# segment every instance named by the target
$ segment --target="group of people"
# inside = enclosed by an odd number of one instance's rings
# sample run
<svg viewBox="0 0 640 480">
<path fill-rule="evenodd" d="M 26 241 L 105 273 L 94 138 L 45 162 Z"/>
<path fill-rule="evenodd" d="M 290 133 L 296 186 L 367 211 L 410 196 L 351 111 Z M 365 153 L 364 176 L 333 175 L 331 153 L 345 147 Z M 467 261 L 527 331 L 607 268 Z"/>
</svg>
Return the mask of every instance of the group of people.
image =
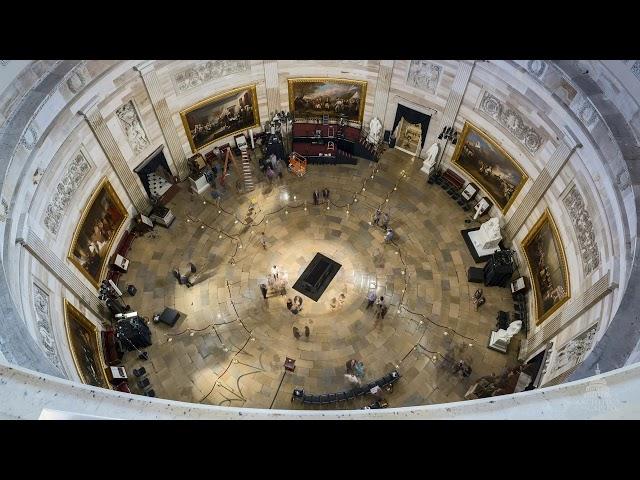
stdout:
<svg viewBox="0 0 640 480">
<path fill-rule="evenodd" d="M 319 193 L 318 189 L 314 189 L 313 194 L 313 201 L 314 205 L 317 205 L 321 204 L 320 199 L 322 195 L 322 203 L 328 202 L 330 197 L 330 191 L 329 189 L 325 187 Z"/>
<path fill-rule="evenodd" d="M 186 285 L 187 289 L 193 286 L 193 281 L 197 278 L 195 275 L 197 270 L 195 265 L 191 262 L 188 263 L 189 269 L 185 275 L 185 273 L 181 273 L 178 267 L 174 267 L 173 273 L 179 284 L 180 285 Z"/>
<path fill-rule="evenodd" d="M 367 299 L 368 303 L 366 309 L 370 308 L 375 304 L 375 317 L 380 320 L 384 318 L 384 317 L 388 311 L 388 307 L 386 304 L 383 296 L 381 296 L 376 300 L 377 296 L 375 291 L 371 290 L 367 295 Z"/>
<path fill-rule="evenodd" d="M 301 297 L 296 295 L 293 299 L 293 301 L 290 297 L 287 301 L 287 308 L 290 312 L 294 314 L 298 314 L 302 309 L 302 302 L 303 302 Z"/>
<path fill-rule="evenodd" d="M 390 219 L 389 213 L 385 212 L 383 213 L 380 208 L 377 208 L 374 214 L 371 224 L 376 225 L 386 230 L 384 240 L 387 244 L 392 241 L 394 237 L 394 231 L 389 227 L 389 223 Z"/>
<path fill-rule="evenodd" d="M 277 158 L 275 154 L 271 154 L 270 156 L 265 159 L 260 161 L 261 168 L 264 168 L 265 174 L 270 184 L 277 177 L 282 179 L 282 164 Z"/>
<path fill-rule="evenodd" d="M 353 359 L 351 359 L 346 362 L 346 369 L 345 378 L 351 383 L 355 385 L 360 385 L 360 381 L 364 376 L 364 366 L 363 362 Z"/>
<path fill-rule="evenodd" d="M 298 339 L 302 336 L 298 327 L 294 326 L 293 329 L 293 334 L 296 339 Z M 304 334 L 307 339 L 310 335 L 310 330 L 309 326 L 305 325 L 304 330 Z"/>
</svg>

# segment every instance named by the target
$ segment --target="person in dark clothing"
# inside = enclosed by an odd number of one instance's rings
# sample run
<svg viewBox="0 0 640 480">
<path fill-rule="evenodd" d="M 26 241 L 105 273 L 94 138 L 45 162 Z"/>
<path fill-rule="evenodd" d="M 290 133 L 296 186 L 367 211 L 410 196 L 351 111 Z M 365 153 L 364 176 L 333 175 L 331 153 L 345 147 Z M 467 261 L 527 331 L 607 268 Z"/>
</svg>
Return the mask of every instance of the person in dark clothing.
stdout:
<svg viewBox="0 0 640 480">
<path fill-rule="evenodd" d="M 322 191 L 323 198 L 325 201 L 329 201 L 330 191 L 325 187 Z"/>
<path fill-rule="evenodd" d="M 388 310 L 388 307 L 384 304 L 383 303 L 380 307 L 380 313 L 381 319 L 385 319 L 384 318 Z"/>
<path fill-rule="evenodd" d="M 293 305 L 293 301 L 289 298 L 287 301 L 287 306 L 288 310 L 290 310 L 291 312 Z"/>
<path fill-rule="evenodd" d="M 294 326 L 293 329 L 293 334 L 296 339 L 299 339 L 301 335 L 300 336 L 300 332 L 298 328 Z"/>
<path fill-rule="evenodd" d="M 310 330 L 308 326 L 305 326 L 305 337 L 307 337 L 308 338 L 310 334 Z"/>
<path fill-rule="evenodd" d="M 319 203 L 319 193 L 317 189 L 313 191 L 313 199 L 314 205 L 318 205 Z"/>
<path fill-rule="evenodd" d="M 260 289 L 264 299 L 268 298 L 267 297 L 267 286 L 264 284 L 260 284 Z"/>
</svg>

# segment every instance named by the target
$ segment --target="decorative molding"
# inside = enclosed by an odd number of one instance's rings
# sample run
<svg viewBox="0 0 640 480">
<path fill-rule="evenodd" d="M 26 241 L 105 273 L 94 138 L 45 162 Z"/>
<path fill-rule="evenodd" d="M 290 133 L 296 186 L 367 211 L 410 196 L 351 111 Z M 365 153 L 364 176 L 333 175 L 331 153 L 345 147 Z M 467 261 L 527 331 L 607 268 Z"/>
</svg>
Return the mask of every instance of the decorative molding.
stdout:
<svg viewBox="0 0 640 480">
<path fill-rule="evenodd" d="M 132 100 L 129 101 L 116 110 L 116 115 L 118 118 L 126 136 L 129 144 L 136 155 L 142 151 L 148 146 L 150 142 L 144 129 L 136 108 Z"/>
<path fill-rule="evenodd" d="M 0 60 L 0 66 L 4 67 L 4 66 L 8 65 L 8 62 L 9 64 L 10 60 Z"/>
<path fill-rule="evenodd" d="M 543 143 L 543 136 L 538 133 L 523 117 L 516 109 L 507 103 L 503 102 L 489 92 L 485 91 L 478 107 L 479 111 L 487 115 L 501 125 L 531 153 L 534 154 L 540 147 Z"/>
<path fill-rule="evenodd" d="M 573 224 L 582 260 L 585 275 L 591 274 L 600 264 L 600 254 L 591 217 L 586 207 L 584 200 L 575 184 L 563 199 L 563 203 L 568 212 Z"/>
<path fill-rule="evenodd" d="M 580 93 L 569 106 L 569 107 L 577 116 L 584 125 L 584 126 L 588 128 L 594 124 L 597 120 L 599 116 L 595 108 L 588 99 L 587 97 Z"/>
<path fill-rule="evenodd" d="M 30 124 L 25 131 L 20 141 L 24 148 L 30 151 L 36 146 L 39 138 L 39 134 L 37 128 L 32 124 Z"/>
<path fill-rule="evenodd" d="M 430 93 L 435 94 L 436 89 L 443 69 L 441 66 L 426 60 L 411 60 L 408 71 L 406 83 L 411 86 Z"/>
<path fill-rule="evenodd" d="M 529 60 L 527 63 L 527 71 L 534 76 L 538 78 L 541 78 L 547 70 L 548 66 L 547 62 L 540 60 Z"/>
<path fill-rule="evenodd" d="M 635 60 L 631 66 L 631 71 L 638 80 L 640 80 L 640 60 Z"/>
<path fill-rule="evenodd" d="M 91 169 L 91 165 L 82 151 L 79 151 L 70 162 L 55 189 L 55 192 L 48 205 L 45 211 L 44 224 L 52 234 L 57 235 L 61 221 L 74 194 L 85 178 Z"/>
<path fill-rule="evenodd" d="M 83 63 L 73 69 L 73 70 L 66 80 L 66 84 L 71 93 L 76 94 L 85 86 L 86 86 L 90 79 L 90 75 L 87 69 L 86 64 L 87 63 Z"/>
<path fill-rule="evenodd" d="M 195 65 L 180 71 L 172 76 L 175 90 L 178 94 L 182 94 L 192 89 L 209 82 L 232 74 L 248 72 L 251 68 L 249 60 L 211 60 L 209 61 Z"/>
<path fill-rule="evenodd" d="M 64 371 L 61 364 L 56 345 L 52 329 L 50 311 L 49 294 L 35 282 L 33 284 L 33 304 L 36 314 L 36 323 L 40 342 L 44 349 L 47 358 L 62 372 Z"/>
<path fill-rule="evenodd" d="M 559 371 L 576 366 L 583 361 L 586 355 L 591 349 L 594 343 L 599 323 L 595 323 L 582 333 L 575 337 L 558 349 L 555 360 L 552 376 L 556 377 Z"/>
<path fill-rule="evenodd" d="M 622 168 L 616 175 L 615 179 L 616 183 L 620 190 L 620 191 L 624 191 L 626 189 L 631 186 L 631 180 L 629 172 L 626 168 Z"/>
<path fill-rule="evenodd" d="M 5 221 L 8 215 L 9 211 L 9 206 L 5 198 L 3 196 L 0 202 L 0 221 L 3 222 Z"/>
</svg>

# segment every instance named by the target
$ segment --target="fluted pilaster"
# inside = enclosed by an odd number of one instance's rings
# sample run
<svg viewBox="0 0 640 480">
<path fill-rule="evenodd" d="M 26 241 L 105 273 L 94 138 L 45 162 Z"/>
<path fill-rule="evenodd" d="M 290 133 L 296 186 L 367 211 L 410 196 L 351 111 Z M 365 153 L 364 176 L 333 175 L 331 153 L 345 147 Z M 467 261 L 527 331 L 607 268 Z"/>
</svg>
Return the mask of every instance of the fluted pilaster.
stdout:
<svg viewBox="0 0 640 480">
<path fill-rule="evenodd" d="M 276 111 L 281 111 L 281 106 L 279 89 L 278 68 L 277 60 L 264 60 L 263 63 L 267 101 L 268 113 L 270 114 Z"/>
<path fill-rule="evenodd" d="M 137 181 L 135 175 L 130 169 L 103 117 L 98 108 L 96 99 L 95 98 L 78 112 L 84 116 L 124 188 L 138 212 L 144 213 L 148 213 L 151 207 L 149 200 L 142 188 Z"/>
<path fill-rule="evenodd" d="M 384 123 L 388 101 L 389 94 L 394 64 L 394 60 L 381 60 L 379 68 L 374 99 L 372 118 L 378 118 L 382 124 Z"/>
<path fill-rule="evenodd" d="M 171 157 L 181 180 L 184 180 L 189 174 L 189 169 L 186 156 L 182 146 L 170 113 L 166 99 L 154 67 L 151 62 L 145 62 L 133 68 L 135 68 L 140 74 L 142 79 L 167 146 Z"/>
</svg>

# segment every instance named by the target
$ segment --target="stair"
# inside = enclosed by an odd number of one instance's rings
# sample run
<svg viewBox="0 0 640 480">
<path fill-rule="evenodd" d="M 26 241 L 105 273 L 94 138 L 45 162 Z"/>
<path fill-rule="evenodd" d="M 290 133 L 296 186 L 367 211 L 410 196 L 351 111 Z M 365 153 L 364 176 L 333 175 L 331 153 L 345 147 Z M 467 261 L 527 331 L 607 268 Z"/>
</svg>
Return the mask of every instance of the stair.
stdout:
<svg viewBox="0 0 640 480">
<path fill-rule="evenodd" d="M 244 182 L 244 188 L 245 192 L 251 191 L 255 189 L 255 184 L 250 163 L 250 159 L 247 148 L 241 149 L 242 161 L 242 166 Z"/>
</svg>

